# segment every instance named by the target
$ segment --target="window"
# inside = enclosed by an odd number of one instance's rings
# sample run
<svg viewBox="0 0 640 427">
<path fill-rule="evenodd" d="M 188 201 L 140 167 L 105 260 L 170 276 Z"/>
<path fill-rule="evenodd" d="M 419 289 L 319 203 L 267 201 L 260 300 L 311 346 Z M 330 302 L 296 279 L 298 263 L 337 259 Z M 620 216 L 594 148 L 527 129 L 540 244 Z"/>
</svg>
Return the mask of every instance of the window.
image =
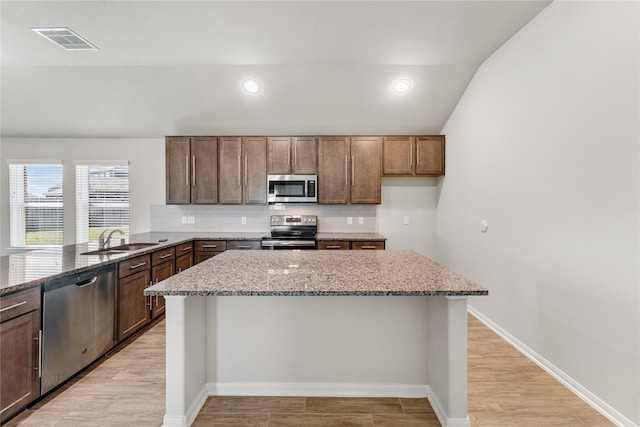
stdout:
<svg viewBox="0 0 640 427">
<path fill-rule="evenodd" d="M 59 246 L 63 244 L 63 168 L 61 162 L 43 162 L 33 163 L 18 161 L 9 161 L 10 209 L 10 242 L 12 247 Z"/>
<path fill-rule="evenodd" d="M 80 164 L 76 162 L 76 243 L 97 241 L 101 233 L 108 229 L 122 229 L 127 235 L 129 228 L 129 167 L 127 162 L 109 163 L 105 162 Z"/>
</svg>

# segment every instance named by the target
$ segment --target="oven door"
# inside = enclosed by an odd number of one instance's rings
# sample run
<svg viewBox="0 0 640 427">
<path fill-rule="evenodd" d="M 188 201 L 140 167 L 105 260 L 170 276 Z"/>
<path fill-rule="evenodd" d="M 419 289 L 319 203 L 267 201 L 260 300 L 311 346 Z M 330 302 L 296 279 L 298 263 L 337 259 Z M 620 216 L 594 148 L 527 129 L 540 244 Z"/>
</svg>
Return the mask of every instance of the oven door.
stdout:
<svg viewBox="0 0 640 427">
<path fill-rule="evenodd" d="M 287 202 L 317 202 L 317 197 L 315 193 L 315 184 L 316 180 L 315 176 L 299 175 L 268 175 L 267 185 L 268 203 Z M 311 188 L 313 194 L 310 194 L 310 183 L 312 183 Z"/>
</svg>

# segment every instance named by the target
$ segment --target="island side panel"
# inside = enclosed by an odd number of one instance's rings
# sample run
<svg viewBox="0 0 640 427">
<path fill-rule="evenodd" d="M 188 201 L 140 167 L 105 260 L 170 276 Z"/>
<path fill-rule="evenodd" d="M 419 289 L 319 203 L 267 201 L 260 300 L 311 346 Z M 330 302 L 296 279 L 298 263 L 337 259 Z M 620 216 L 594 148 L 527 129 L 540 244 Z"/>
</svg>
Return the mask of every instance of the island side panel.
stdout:
<svg viewBox="0 0 640 427">
<path fill-rule="evenodd" d="M 207 359 L 206 348 L 206 329 L 207 307 L 205 297 L 166 296 L 166 411 L 163 422 L 163 427 L 185 427 L 191 425 L 206 400 L 207 395 L 206 384 Z"/>
<path fill-rule="evenodd" d="M 429 298 L 428 311 L 429 350 L 428 365 L 429 384 L 431 389 L 430 402 L 443 426 L 454 427 L 468 427 L 470 424 L 467 412 L 467 297 L 461 296 L 435 296 Z"/>
</svg>

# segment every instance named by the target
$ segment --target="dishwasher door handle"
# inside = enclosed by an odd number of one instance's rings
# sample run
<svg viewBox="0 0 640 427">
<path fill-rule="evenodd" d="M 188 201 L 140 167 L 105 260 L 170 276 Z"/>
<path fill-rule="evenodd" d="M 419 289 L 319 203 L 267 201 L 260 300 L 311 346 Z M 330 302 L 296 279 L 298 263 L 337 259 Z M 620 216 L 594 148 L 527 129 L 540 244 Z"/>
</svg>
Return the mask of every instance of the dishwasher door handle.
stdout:
<svg viewBox="0 0 640 427">
<path fill-rule="evenodd" d="M 89 286 L 90 285 L 96 282 L 98 278 L 98 276 L 94 276 L 93 278 L 78 282 L 75 285 L 79 287 Z"/>
</svg>

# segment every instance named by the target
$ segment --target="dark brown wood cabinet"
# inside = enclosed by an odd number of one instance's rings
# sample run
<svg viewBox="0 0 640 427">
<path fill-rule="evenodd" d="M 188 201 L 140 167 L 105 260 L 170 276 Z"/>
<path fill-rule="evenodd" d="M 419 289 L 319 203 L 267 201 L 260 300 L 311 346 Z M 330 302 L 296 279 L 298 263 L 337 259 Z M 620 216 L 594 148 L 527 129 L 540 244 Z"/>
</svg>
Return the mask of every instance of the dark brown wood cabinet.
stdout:
<svg viewBox="0 0 640 427">
<path fill-rule="evenodd" d="M 351 250 L 385 250 L 385 241 L 351 241 Z"/>
<path fill-rule="evenodd" d="M 194 265 L 220 254 L 226 250 L 227 246 L 227 242 L 219 240 L 204 240 L 200 241 L 194 241 L 194 259 L 193 261 Z"/>
<path fill-rule="evenodd" d="M 40 286 L 4 296 L 0 300 L 0 379 L 0 422 L 4 422 L 8 418 L 24 408 L 39 396 L 40 385 L 39 364 L 40 355 L 39 347 L 41 315 L 40 302 Z"/>
<path fill-rule="evenodd" d="M 217 137 L 167 137 L 165 143 L 166 167 L 166 204 L 214 204 L 218 202 L 218 158 Z"/>
<path fill-rule="evenodd" d="M 240 137 L 225 137 L 219 139 L 219 178 L 218 183 L 219 199 L 219 203 L 224 204 L 242 204 L 243 199 L 242 194 L 242 141 Z"/>
<path fill-rule="evenodd" d="M 319 155 L 318 166 L 318 202 L 326 204 L 344 204 L 349 203 L 350 174 L 349 161 L 351 153 L 350 146 L 350 138 L 346 137 L 324 137 L 320 139 L 318 151 Z"/>
<path fill-rule="evenodd" d="M 189 268 L 193 265 L 193 242 L 188 242 L 176 246 L 175 252 L 175 272 L 179 273 Z"/>
<path fill-rule="evenodd" d="M 350 250 L 350 241 L 317 241 L 317 250 Z"/>
<path fill-rule="evenodd" d="M 383 157 L 382 176 L 440 176 L 445 174 L 445 137 L 441 135 L 433 136 L 405 136 L 385 137 L 383 140 Z"/>
<path fill-rule="evenodd" d="M 118 268 L 118 327 L 118 341 L 121 341 L 135 332 L 148 323 L 151 319 L 151 310 L 148 298 L 143 294 L 144 290 L 151 284 L 151 255 L 143 255 L 119 263 Z"/>
<path fill-rule="evenodd" d="M 244 204 L 266 204 L 267 200 L 267 191 L 266 187 L 267 183 L 267 174 L 266 170 L 267 162 L 267 138 L 263 137 L 247 137 L 242 139 L 242 146 L 244 179 L 242 192 Z"/>
<path fill-rule="evenodd" d="M 351 137 L 351 175 L 350 202 L 353 204 L 381 204 L 381 138 L 377 137 Z"/>
<path fill-rule="evenodd" d="M 155 284 L 172 276 L 175 271 L 175 247 L 170 247 L 153 252 L 151 258 L 151 284 Z M 165 305 L 164 297 L 160 296 L 149 296 L 149 305 L 151 313 L 151 319 L 154 319 L 164 313 Z"/>
<path fill-rule="evenodd" d="M 415 164 L 416 175 L 435 176 L 440 176 L 445 174 L 445 143 L 444 136 L 422 136 L 416 138 L 416 166 Z"/>
<path fill-rule="evenodd" d="M 257 250 L 261 249 L 261 241 L 257 240 L 230 240 L 226 242 L 226 250 Z"/>
<path fill-rule="evenodd" d="M 267 141 L 267 174 L 317 174 L 317 160 L 318 156 L 317 137 L 270 137 Z"/>
</svg>

